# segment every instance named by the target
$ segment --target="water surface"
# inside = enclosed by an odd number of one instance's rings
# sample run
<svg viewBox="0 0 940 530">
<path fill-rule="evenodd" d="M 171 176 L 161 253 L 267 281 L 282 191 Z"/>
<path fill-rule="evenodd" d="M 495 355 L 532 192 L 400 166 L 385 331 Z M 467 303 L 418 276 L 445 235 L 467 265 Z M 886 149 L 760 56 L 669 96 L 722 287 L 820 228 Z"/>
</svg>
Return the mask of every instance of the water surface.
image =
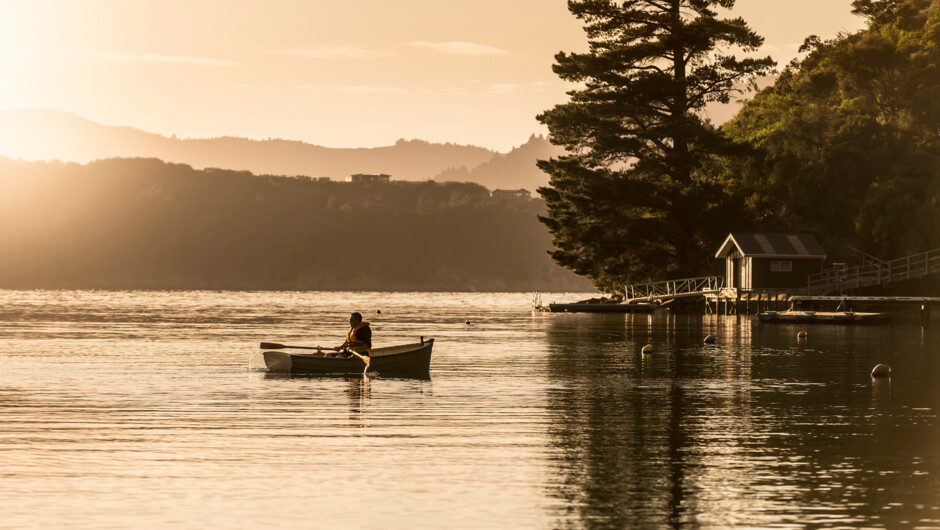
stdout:
<svg viewBox="0 0 940 530">
<path fill-rule="evenodd" d="M 0 528 L 129 528 L 282 528 L 315 527 L 401 528 L 814 527 L 940 527 L 940 322 L 925 331 L 913 320 L 882 327 L 813 326 L 806 341 L 796 340 L 797 326 L 757 324 L 745 316 L 532 314 L 525 294 L 20 291 L 0 291 L 0 486 L 6 498 Z M 261 341 L 306 345 L 342 343 L 349 311 L 357 310 L 373 325 L 376 346 L 435 337 L 430 379 L 282 376 L 249 371 L 247 361 Z M 867 373 L 880 361 L 893 365 L 892 378 L 874 381 Z M 720 336 L 716 346 L 701 343 L 709 332 Z M 652 343 L 657 353 L 642 357 L 640 347 Z M 577 295 L 547 295 L 547 299 L 577 299 Z"/>
</svg>

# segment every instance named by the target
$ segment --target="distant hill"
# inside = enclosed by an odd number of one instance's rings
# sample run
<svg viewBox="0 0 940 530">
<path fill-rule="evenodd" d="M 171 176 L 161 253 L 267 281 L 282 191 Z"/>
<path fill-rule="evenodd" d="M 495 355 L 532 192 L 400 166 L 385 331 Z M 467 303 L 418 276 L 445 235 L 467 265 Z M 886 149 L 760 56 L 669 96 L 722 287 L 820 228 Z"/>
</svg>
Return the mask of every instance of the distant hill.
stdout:
<svg viewBox="0 0 940 530">
<path fill-rule="evenodd" d="M 107 159 L 84 164 L 0 159 L 0 288 L 223 289 L 483 291 L 590 291 L 590 283 L 555 264 L 547 254 L 552 238 L 536 216 L 545 212 L 544 201 L 534 198 L 494 197 L 483 187 L 474 183 L 403 182 L 375 183 L 322 182 L 300 177 L 257 176 L 249 172 L 217 169 L 195 170 L 187 165 L 166 163 L 155 159 Z"/>
<path fill-rule="evenodd" d="M 478 183 L 490 189 L 516 189 L 523 188 L 534 193 L 537 188 L 548 184 L 548 175 L 536 167 L 536 160 L 564 155 L 564 149 L 552 144 L 546 137 L 533 135 L 526 143 L 505 154 L 497 153 L 488 161 L 470 169 L 464 168 L 450 168 L 435 177 L 436 181 L 462 181 Z"/>
<path fill-rule="evenodd" d="M 395 145 L 375 148 L 330 148 L 297 141 L 274 139 L 262 141 L 231 137 L 204 139 L 182 139 L 150 133 L 129 127 L 105 126 L 66 112 L 50 110 L 0 110 L 0 156 L 30 160 L 57 160 L 84 163 L 99 159 L 119 157 L 144 157 L 185 164 L 198 168 L 213 168 L 245 170 L 258 174 L 321 176 L 339 179 L 354 173 L 386 173 L 396 180 L 422 181 L 432 178 L 449 168 L 473 168 L 492 159 L 498 153 L 481 147 L 450 144 L 434 144 L 419 140 L 399 140 Z"/>
</svg>

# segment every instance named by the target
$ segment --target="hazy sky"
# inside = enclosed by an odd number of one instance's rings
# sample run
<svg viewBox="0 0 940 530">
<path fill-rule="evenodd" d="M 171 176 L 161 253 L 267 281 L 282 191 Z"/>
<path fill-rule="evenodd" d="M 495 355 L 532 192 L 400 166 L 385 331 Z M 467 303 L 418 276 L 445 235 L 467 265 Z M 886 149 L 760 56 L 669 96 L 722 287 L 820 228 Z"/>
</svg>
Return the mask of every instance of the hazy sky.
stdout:
<svg viewBox="0 0 940 530">
<path fill-rule="evenodd" d="M 105 124 L 123 125 L 179 137 L 243 136 L 253 138 L 282 137 L 334 147 L 389 145 L 401 137 L 470 144 L 504 150 L 523 143 L 530 134 L 544 132 L 533 116 L 566 98 L 567 87 L 550 71 L 555 52 L 582 50 L 585 44 L 584 32 L 561 0 L 0 0 L 0 108 L 52 108 L 68 111 Z M 766 51 L 785 65 L 808 34 L 825 37 L 861 28 L 862 21 L 850 13 L 851 0 L 738 0 L 735 12 L 766 38 Z"/>
</svg>

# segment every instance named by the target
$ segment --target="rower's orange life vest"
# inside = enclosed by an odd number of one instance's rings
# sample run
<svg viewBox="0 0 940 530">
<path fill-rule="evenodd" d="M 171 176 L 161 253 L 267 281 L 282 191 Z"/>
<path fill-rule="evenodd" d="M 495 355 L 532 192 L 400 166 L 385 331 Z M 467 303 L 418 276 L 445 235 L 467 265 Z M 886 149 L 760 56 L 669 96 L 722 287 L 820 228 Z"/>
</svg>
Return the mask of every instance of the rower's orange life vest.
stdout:
<svg viewBox="0 0 940 530">
<path fill-rule="evenodd" d="M 348 346 L 353 347 L 366 346 L 366 343 L 361 341 L 356 338 L 356 332 L 364 327 L 368 327 L 370 325 L 366 322 L 361 322 L 355 326 L 351 327 L 347 333 L 346 340 Z"/>
</svg>

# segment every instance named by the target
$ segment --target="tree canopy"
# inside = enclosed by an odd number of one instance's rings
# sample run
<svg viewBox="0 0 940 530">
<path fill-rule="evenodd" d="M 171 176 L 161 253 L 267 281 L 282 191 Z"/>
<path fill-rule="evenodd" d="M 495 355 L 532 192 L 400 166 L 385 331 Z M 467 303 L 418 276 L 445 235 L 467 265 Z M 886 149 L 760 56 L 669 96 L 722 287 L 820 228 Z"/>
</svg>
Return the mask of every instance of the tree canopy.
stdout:
<svg viewBox="0 0 940 530">
<path fill-rule="evenodd" d="M 836 257 L 847 243 L 887 259 L 940 247 L 940 0 L 855 0 L 853 11 L 868 18 L 868 29 L 826 41 L 811 36 L 804 45 L 805 59 L 791 63 L 781 74 L 774 85 L 757 94 L 723 130 L 729 139 L 751 146 L 747 156 L 722 161 L 725 182 L 743 203 L 751 229 L 814 231 Z"/>
<path fill-rule="evenodd" d="M 736 57 L 727 50 L 755 51 L 763 41 L 741 18 L 722 18 L 718 10 L 733 8 L 734 0 L 571 0 L 568 9 L 583 22 L 589 45 L 587 53 L 557 53 L 554 70 L 560 78 L 580 85 L 569 93 L 571 99 L 537 116 L 549 128 L 552 142 L 565 147 L 566 155 L 539 162 L 539 167 L 550 175 L 550 186 L 538 189 L 546 201 L 548 213 L 541 218 L 553 235 L 552 257 L 560 264 L 591 279 L 602 290 L 619 291 L 624 283 L 696 274 L 711 251 L 715 233 L 723 230 L 709 214 L 725 199 L 718 181 L 700 170 L 706 157 L 726 152 L 730 147 L 700 112 L 708 102 L 727 102 L 742 84 L 772 69 L 771 58 Z"/>
</svg>

